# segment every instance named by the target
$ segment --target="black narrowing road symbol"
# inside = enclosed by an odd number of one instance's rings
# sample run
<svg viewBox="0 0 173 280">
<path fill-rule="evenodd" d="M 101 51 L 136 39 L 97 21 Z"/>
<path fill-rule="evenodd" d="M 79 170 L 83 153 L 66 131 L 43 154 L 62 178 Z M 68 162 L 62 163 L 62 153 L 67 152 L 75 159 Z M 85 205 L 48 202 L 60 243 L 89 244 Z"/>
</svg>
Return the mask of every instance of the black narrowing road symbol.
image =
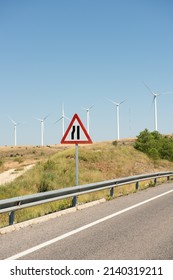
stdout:
<svg viewBox="0 0 173 280">
<path fill-rule="evenodd" d="M 75 138 L 76 126 L 77 128 L 77 135 L 76 139 L 79 140 L 80 140 L 80 127 L 78 124 L 77 126 L 73 125 L 71 135 L 71 140 L 74 140 Z"/>
</svg>

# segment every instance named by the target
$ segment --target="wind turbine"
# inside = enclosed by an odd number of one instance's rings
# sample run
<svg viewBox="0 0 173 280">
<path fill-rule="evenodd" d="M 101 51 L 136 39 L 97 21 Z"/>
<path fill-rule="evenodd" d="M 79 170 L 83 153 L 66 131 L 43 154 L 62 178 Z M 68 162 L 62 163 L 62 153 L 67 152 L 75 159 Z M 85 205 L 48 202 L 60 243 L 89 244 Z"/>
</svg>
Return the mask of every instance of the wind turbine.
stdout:
<svg viewBox="0 0 173 280">
<path fill-rule="evenodd" d="M 62 136 L 64 136 L 65 130 L 65 119 L 69 120 L 70 122 L 70 119 L 65 115 L 64 110 L 64 105 L 62 105 L 62 113 L 61 117 L 54 123 L 60 122 L 58 121 L 62 120 Z"/>
<path fill-rule="evenodd" d="M 154 92 L 144 83 L 145 86 L 153 96 L 154 110 L 154 128 L 156 132 L 158 129 L 158 119 L 157 104 L 157 97 L 161 95 L 169 94 L 173 93 L 173 92 L 157 93 Z"/>
<path fill-rule="evenodd" d="M 42 118 L 34 118 L 39 121 L 40 121 L 41 127 L 41 146 L 44 146 L 44 123 L 46 119 L 47 119 L 49 115 L 45 116 L 45 117 L 41 119 Z"/>
<path fill-rule="evenodd" d="M 88 108 L 82 107 L 82 110 L 83 108 L 86 112 L 87 116 L 87 131 L 89 135 L 90 123 L 90 111 L 94 105 L 93 105 Z"/>
<path fill-rule="evenodd" d="M 117 140 L 121 139 L 120 138 L 119 127 L 120 127 L 119 122 L 119 107 L 123 102 L 124 104 L 125 100 L 122 101 L 118 103 L 118 102 L 113 101 L 109 99 L 108 98 L 109 101 L 115 105 L 116 105 L 116 114 L 117 128 Z"/>
<path fill-rule="evenodd" d="M 14 146 L 17 146 L 17 125 L 21 124 L 20 123 L 16 123 L 14 120 L 9 117 L 10 121 L 13 123 L 14 127 Z"/>
</svg>

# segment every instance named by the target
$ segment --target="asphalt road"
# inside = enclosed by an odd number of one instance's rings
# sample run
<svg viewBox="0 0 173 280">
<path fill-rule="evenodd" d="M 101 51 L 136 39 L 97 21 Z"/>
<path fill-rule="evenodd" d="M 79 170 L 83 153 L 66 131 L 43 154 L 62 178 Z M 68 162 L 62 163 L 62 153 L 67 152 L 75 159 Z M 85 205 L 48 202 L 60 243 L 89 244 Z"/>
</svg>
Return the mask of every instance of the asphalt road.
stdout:
<svg viewBox="0 0 173 280">
<path fill-rule="evenodd" d="M 129 260 L 148 260 L 157 259 L 166 260 L 173 259 L 173 183 L 168 183 L 162 185 L 119 198 L 88 208 L 56 218 L 40 224 L 30 226 L 11 233 L 5 234 L 0 236 L 0 259 L 5 259 L 56 260 L 75 260 L 79 259 L 84 260 L 100 259 Z"/>
</svg>

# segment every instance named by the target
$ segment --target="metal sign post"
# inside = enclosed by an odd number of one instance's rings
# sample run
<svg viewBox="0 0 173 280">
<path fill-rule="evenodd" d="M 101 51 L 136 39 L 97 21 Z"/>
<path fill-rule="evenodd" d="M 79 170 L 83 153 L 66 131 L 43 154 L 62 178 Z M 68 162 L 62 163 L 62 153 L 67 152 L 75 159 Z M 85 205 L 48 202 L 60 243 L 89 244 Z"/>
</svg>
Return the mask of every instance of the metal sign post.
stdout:
<svg viewBox="0 0 173 280">
<path fill-rule="evenodd" d="M 78 144 L 76 144 L 76 186 L 78 186 L 79 182 L 78 184 L 79 178 L 78 173 L 79 175 L 78 168 L 79 159 L 78 154 L 79 154 L 78 151 Z"/>
<path fill-rule="evenodd" d="M 79 162 L 79 158 L 78 154 L 79 154 L 78 148 L 78 144 L 91 144 L 92 142 L 92 141 L 89 135 L 79 117 L 77 114 L 75 114 L 72 119 L 61 141 L 61 144 L 75 144 L 76 148 L 76 186 L 78 186 L 79 182 L 79 173 L 78 169 Z M 76 206 L 77 202 L 77 198 L 75 195 L 72 200 L 72 206 Z"/>
<path fill-rule="evenodd" d="M 78 186 L 79 182 L 79 156 L 77 155 L 79 155 L 78 151 L 79 153 L 78 148 L 78 144 L 76 144 L 75 147 L 77 148 L 75 150 L 76 154 L 76 158 L 75 156 L 76 162 L 76 186 Z M 77 196 L 74 196 L 72 199 L 72 205 L 73 207 L 76 206 L 77 202 Z"/>
</svg>

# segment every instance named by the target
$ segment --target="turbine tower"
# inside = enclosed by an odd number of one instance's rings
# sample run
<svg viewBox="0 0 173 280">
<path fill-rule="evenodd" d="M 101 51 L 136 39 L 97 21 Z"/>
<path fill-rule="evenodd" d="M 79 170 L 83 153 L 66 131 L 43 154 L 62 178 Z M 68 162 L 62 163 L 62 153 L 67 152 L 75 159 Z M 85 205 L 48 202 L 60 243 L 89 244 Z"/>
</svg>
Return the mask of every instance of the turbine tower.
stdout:
<svg viewBox="0 0 173 280">
<path fill-rule="evenodd" d="M 144 84 L 145 86 L 153 96 L 154 110 L 154 130 L 157 131 L 158 131 L 158 119 L 157 104 L 157 97 L 161 95 L 168 94 L 169 94 L 173 93 L 173 92 L 157 93 L 153 92 L 146 84 Z"/>
<path fill-rule="evenodd" d="M 62 120 L 62 136 L 64 136 L 65 130 L 65 119 L 66 119 L 70 121 L 70 119 L 65 115 L 64 110 L 64 104 L 62 104 L 62 113 L 61 117 L 54 123 L 60 122 L 58 121 Z"/>
<path fill-rule="evenodd" d="M 13 123 L 14 127 L 14 146 L 17 146 L 17 125 L 21 124 L 20 123 L 16 123 L 14 120 L 9 117 L 10 121 Z"/>
<path fill-rule="evenodd" d="M 82 110 L 83 108 L 86 112 L 87 118 L 87 131 L 89 135 L 90 125 L 90 111 L 94 105 L 93 105 L 88 108 L 82 107 Z"/>
<path fill-rule="evenodd" d="M 49 115 L 45 116 L 45 117 L 41 119 L 42 118 L 34 118 L 39 121 L 40 121 L 41 127 L 41 146 L 44 146 L 44 123 L 46 119 L 47 119 Z"/>
<path fill-rule="evenodd" d="M 119 108 L 121 104 L 125 102 L 125 100 L 122 101 L 118 103 L 118 102 L 113 101 L 109 99 L 108 98 L 109 101 L 115 105 L 116 105 L 116 120 L 117 134 L 117 140 L 121 139 L 120 138 L 120 133 L 119 132 L 120 128 L 119 130 L 120 127 L 119 122 L 120 124 L 119 119 Z"/>
</svg>

